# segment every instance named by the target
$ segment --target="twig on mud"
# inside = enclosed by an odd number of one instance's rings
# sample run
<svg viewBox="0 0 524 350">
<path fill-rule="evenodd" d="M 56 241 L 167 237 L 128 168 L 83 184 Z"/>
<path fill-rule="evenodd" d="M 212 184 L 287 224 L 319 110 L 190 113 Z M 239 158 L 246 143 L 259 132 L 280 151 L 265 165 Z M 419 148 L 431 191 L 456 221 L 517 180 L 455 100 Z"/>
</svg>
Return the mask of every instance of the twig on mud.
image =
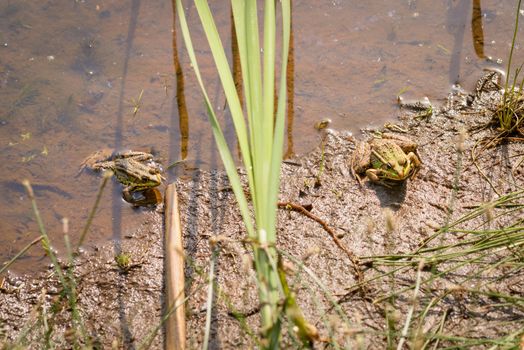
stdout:
<svg viewBox="0 0 524 350">
<path fill-rule="evenodd" d="M 290 202 L 278 202 L 277 204 L 279 208 L 283 209 L 292 210 L 298 212 L 315 221 L 321 225 L 326 232 L 331 236 L 335 243 L 340 249 L 344 251 L 352 263 L 355 270 L 356 276 L 359 283 L 363 286 L 362 282 L 364 281 L 363 273 L 360 267 L 360 262 L 359 258 L 344 245 L 337 236 L 335 232 L 331 229 L 325 221 L 318 217 L 313 214 L 303 207 L 302 205 Z"/>
<path fill-rule="evenodd" d="M 258 305 L 253 308 L 252 309 L 245 312 L 241 312 L 229 309 L 228 308 L 227 315 L 236 319 L 241 318 L 247 318 L 255 315 L 259 313 L 261 308 L 260 305 Z"/>
<path fill-rule="evenodd" d="M 524 138 L 519 137 L 501 136 L 500 137 L 501 133 L 487 143 L 480 151 L 481 152 L 485 151 L 488 147 L 492 146 L 493 147 L 499 144 L 503 141 L 508 142 L 524 142 Z M 478 170 L 481 175 L 489 184 L 496 193 L 500 196 L 503 195 L 497 191 L 495 187 L 487 176 L 480 168 L 477 162 L 477 158 L 482 154 L 479 152 L 477 157 L 476 149 L 479 142 L 477 142 L 471 152 L 471 156 L 472 162 Z M 524 158 L 523 158 L 514 166 L 512 168 L 511 174 L 514 175 L 516 169 L 522 162 Z M 494 163 L 490 165 L 493 166 L 501 164 Z M 515 157 L 520 155 L 514 155 L 509 158 Z M 499 140 L 495 140 L 495 138 L 500 138 Z M 504 138 L 502 141 L 502 137 Z"/>
</svg>

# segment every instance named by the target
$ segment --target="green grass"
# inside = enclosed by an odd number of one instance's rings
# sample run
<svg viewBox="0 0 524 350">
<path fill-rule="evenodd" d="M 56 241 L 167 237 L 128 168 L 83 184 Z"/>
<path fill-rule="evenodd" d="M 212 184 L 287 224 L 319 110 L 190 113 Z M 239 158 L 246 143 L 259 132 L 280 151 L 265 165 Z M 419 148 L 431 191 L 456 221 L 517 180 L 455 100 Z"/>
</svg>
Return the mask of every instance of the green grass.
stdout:
<svg viewBox="0 0 524 350">
<path fill-rule="evenodd" d="M 221 158 L 223 162 L 238 204 L 253 249 L 261 309 L 262 324 L 261 331 L 263 335 L 262 346 L 266 348 L 277 348 L 280 340 L 282 307 L 278 304 L 285 291 L 277 267 L 278 256 L 275 249 L 276 235 L 276 215 L 283 147 L 286 101 L 286 75 L 289 49 L 291 9 L 289 0 L 281 1 L 282 31 L 279 35 L 282 39 L 280 72 L 282 72 L 278 85 L 278 100 L 275 95 L 276 31 L 277 27 L 275 2 L 271 0 L 264 1 L 263 22 L 263 46 L 260 45 L 257 1 L 232 0 L 231 5 L 241 65 L 245 113 L 229 64 L 210 9 L 206 1 L 200 0 L 194 2 L 211 50 L 227 101 L 238 141 L 243 165 L 246 170 L 254 218 L 253 222 L 247 199 L 244 193 L 236 166 L 202 80 L 181 0 L 176 0 L 176 7 L 184 40 L 189 56 L 206 103 L 209 120 Z M 275 113 L 275 100 L 278 106 Z M 262 59 L 260 54 L 263 47 Z"/>
<path fill-rule="evenodd" d="M 510 135 L 516 132 L 523 133 L 524 119 L 524 78 L 523 76 L 519 83 L 519 77 L 522 70 L 522 65 L 515 70 L 512 79 L 511 78 L 513 51 L 515 46 L 519 23 L 521 0 L 518 0 L 516 11 L 514 31 L 508 61 L 506 72 L 507 76 L 504 90 L 499 107 L 495 114 L 495 118 L 498 120 L 498 124 L 501 129 L 506 135 Z M 510 80 L 513 82 L 510 84 Z"/>
<path fill-rule="evenodd" d="M 33 320 L 28 322 L 20 334 L 15 342 L 16 346 L 23 346 L 28 345 L 26 338 L 30 331 L 36 328 L 40 328 L 44 335 L 40 341 L 43 348 L 55 348 L 56 346 L 51 338 L 54 331 L 55 317 L 61 307 L 62 302 L 66 303 L 68 309 L 70 313 L 71 323 L 70 339 L 66 342 L 74 348 L 79 348 L 80 344 L 84 344 L 84 346 L 91 347 L 91 339 L 87 333 L 81 316 L 77 306 L 77 298 L 76 283 L 74 277 L 74 262 L 73 251 L 66 231 L 64 235 L 64 239 L 68 255 L 68 264 L 66 269 L 62 268 L 56 255 L 51 248 L 51 243 L 40 214 L 33 191 L 32 186 L 26 179 L 23 183 L 26 188 L 38 226 L 41 236 L 40 241 L 45 252 L 52 262 L 53 270 L 59 281 L 62 288 L 58 299 L 48 314 L 45 305 L 45 293 L 43 294 L 42 299 L 36 307 L 34 313 Z"/>
<path fill-rule="evenodd" d="M 181 1 L 176 4 L 186 45 L 207 105 L 210 122 L 245 224 L 248 237 L 245 241 L 252 245 L 260 300 L 262 327 L 258 332 L 250 328 L 245 316 L 231 310 L 244 332 L 261 348 L 278 348 L 281 344 L 283 331 L 295 348 L 311 345 L 316 329 L 307 322 L 299 307 L 295 290 L 304 291 L 310 295 L 319 317 L 316 322 L 324 327 L 326 338 L 321 340 L 326 348 L 341 349 L 349 348 L 351 344 L 382 344 L 389 349 L 412 347 L 418 349 L 466 349 L 470 348 L 517 349 L 524 333 L 524 324 L 505 335 L 495 339 L 451 334 L 449 303 L 459 306 L 467 301 L 488 300 L 490 307 L 524 310 L 524 296 L 496 289 L 524 271 L 524 189 L 504 194 L 489 202 L 473 207 L 457 219 L 451 222 L 451 211 L 444 225 L 412 252 L 361 257 L 374 271 L 365 281 L 345 288 L 349 295 L 364 286 L 377 288 L 366 296 L 369 307 L 383 310 L 383 329 L 372 328 L 352 321 L 342 302 L 302 260 L 287 252 L 276 250 L 276 208 L 283 140 L 286 93 L 285 77 L 280 77 L 278 98 L 274 95 L 276 44 L 275 1 L 266 1 L 264 11 L 263 55 L 261 60 L 256 2 L 233 0 L 232 5 L 241 61 L 246 105 L 242 106 L 210 9 L 205 1 L 197 0 L 195 4 L 207 35 L 232 116 L 250 191 L 251 204 L 244 193 L 239 173 L 201 79 Z M 16 343 L 3 348 L 15 349 L 29 346 L 28 334 L 35 331 L 44 334 L 39 345 L 43 348 L 55 348 L 52 338 L 56 319 L 64 303 L 71 318 L 71 343 L 76 349 L 91 343 L 77 305 L 77 290 L 73 267 L 75 256 L 67 235 L 65 239 L 68 255 L 67 270 L 61 267 L 53 251 L 38 210 L 30 184 L 26 184 L 41 234 L 11 260 L 10 264 L 37 242 L 41 241 L 64 291 L 50 309 L 45 309 L 43 297 L 39 299 L 32 315 L 20 332 Z M 515 71 L 512 85 L 506 84 L 503 107 L 498 115 L 500 126 L 509 133 L 522 127 L 522 93 L 524 79 L 518 82 L 521 68 Z M 216 280 L 215 267 L 218 250 L 213 250 L 206 283 L 196 289 L 207 287 L 206 324 L 202 348 L 206 348 L 210 335 L 213 293 L 231 309 L 233 304 Z M 278 71 L 285 72 L 289 39 L 290 3 L 282 0 L 282 65 Z M 87 234 L 103 190 L 109 177 L 105 177 L 98 196 L 81 236 L 79 246 Z M 453 209 L 462 167 L 459 157 L 449 208 Z M 291 282 L 284 272 L 282 257 L 294 263 L 296 271 Z M 148 348 L 161 327 L 160 322 L 138 348 Z M 322 147 L 319 171 L 318 181 L 324 171 L 325 154 Z M 130 264 L 123 254 L 117 261 L 123 270 Z M 437 320 L 428 328 L 423 328 L 430 317 Z M 511 52 L 508 64 L 508 75 L 511 67 Z M 446 286 L 452 280 L 454 285 Z M 458 273 L 466 269 L 468 273 Z"/>
<path fill-rule="evenodd" d="M 205 92 L 180 1 L 178 1 L 178 12 L 190 58 L 206 100 L 210 122 L 242 214 L 249 238 L 254 250 L 262 315 L 262 347 L 278 348 L 279 331 L 285 311 L 275 303 L 279 295 L 291 306 L 295 301 L 291 291 L 297 288 L 300 278 L 288 287 L 285 277 L 279 282 L 274 280 L 274 273 L 279 270 L 276 263 L 279 254 L 293 260 L 292 255 L 274 251 L 274 205 L 279 182 L 267 177 L 278 173 L 279 167 L 274 157 L 281 157 L 281 144 L 271 139 L 282 137 L 278 112 L 285 97 L 281 82 L 276 119 L 273 115 L 273 77 L 260 77 L 262 71 L 273 73 L 274 69 L 270 61 L 274 51 L 273 43 L 265 41 L 274 35 L 275 20 L 265 17 L 264 50 L 264 69 L 261 68 L 256 8 L 250 0 L 243 4 L 238 1 L 232 1 L 233 12 L 241 61 L 247 114 L 243 114 L 232 76 L 209 9 L 204 1 L 197 1 L 196 6 L 213 54 L 231 112 L 241 151 L 243 164 L 247 173 L 255 219 L 253 223 L 230 152 L 223 137 L 222 131 Z M 428 298 L 428 291 L 433 284 L 444 281 L 461 269 L 468 268 L 474 272 L 455 283 L 458 288 L 469 295 L 493 297 L 490 283 L 479 284 L 474 288 L 468 288 L 470 282 L 480 280 L 487 274 L 511 265 L 513 273 L 520 271 L 519 259 L 523 258 L 515 252 L 522 250 L 524 239 L 520 223 L 514 222 L 496 229 L 462 229 L 463 225 L 484 216 L 490 208 L 496 208 L 496 220 L 510 215 L 520 208 L 520 192 L 514 192 L 473 210 L 456 221 L 449 223 L 449 216 L 445 225 L 426 241 L 424 246 L 409 254 L 364 257 L 364 261 L 383 272 L 370 278 L 365 284 L 394 284 L 390 292 L 373 296 L 375 306 L 390 303 L 391 311 L 385 313 L 387 327 L 384 333 L 366 329 L 362 330 L 363 336 L 384 336 L 389 348 L 401 348 L 407 344 L 425 349 L 440 347 L 443 343 L 465 348 L 472 346 L 498 344 L 502 346 L 514 346 L 517 336 L 498 339 L 469 339 L 445 334 L 448 314 L 443 305 L 457 290 L 436 290 L 436 296 Z M 507 108 L 501 115 L 500 125 L 509 132 L 518 129 L 521 124 L 520 110 L 522 83 L 517 84 L 520 68 L 515 74 L 513 86 L 507 88 L 504 103 Z M 318 301 L 323 298 L 331 301 L 331 307 L 344 326 L 351 328 L 351 323 L 340 305 L 312 272 L 296 259 L 300 273 L 304 272 L 323 293 L 312 297 L 321 314 L 329 314 Z M 325 316 L 321 320 L 330 336 L 329 343 L 335 350 L 347 346 L 336 341 L 337 332 Z M 427 331 L 421 331 L 425 318 L 432 313 L 440 314 L 440 322 Z M 512 307 L 520 308 L 522 300 L 503 293 L 496 293 L 496 296 Z M 415 276 L 413 284 L 408 286 L 398 285 L 399 276 L 409 273 Z M 458 181 L 461 170 L 460 161 L 456 173 L 453 194 L 458 190 Z M 395 315 L 402 310 L 407 311 L 407 316 L 401 324 Z M 258 192 L 261 185 L 270 189 L 267 194 Z M 503 282 L 511 275 L 502 273 L 499 282 Z M 505 256 L 499 261 L 491 260 L 495 254 Z M 353 291 L 363 286 L 350 286 Z M 460 242 L 454 238 L 459 235 L 463 237 Z M 401 304 L 405 299 L 412 301 L 408 304 Z M 454 207 L 453 195 L 449 206 Z M 293 323 L 299 324 L 301 315 Z M 510 203 L 512 209 L 504 210 Z M 306 284 L 300 285 L 305 288 L 311 288 Z M 211 286 L 208 298 L 212 297 Z"/>
</svg>

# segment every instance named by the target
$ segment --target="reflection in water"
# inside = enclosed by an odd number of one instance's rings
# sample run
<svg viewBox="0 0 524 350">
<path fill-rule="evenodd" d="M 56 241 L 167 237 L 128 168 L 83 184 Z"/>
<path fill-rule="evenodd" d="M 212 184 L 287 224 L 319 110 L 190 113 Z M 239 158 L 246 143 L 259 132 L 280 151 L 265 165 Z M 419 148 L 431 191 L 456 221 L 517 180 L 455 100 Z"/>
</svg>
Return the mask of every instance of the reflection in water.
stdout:
<svg viewBox="0 0 524 350">
<path fill-rule="evenodd" d="M 293 11 L 291 11 L 290 26 L 290 31 L 289 54 L 288 58 L 286 75 L 287 95 L 288 100 L 287 101 L 287 149 L 284 155 L 284 159 L 288 159 L 293 157 L 294 153 L 293 144 L 293 133 L 294 111 L 294 98 L 295 94 L 294 81 L 295 64 L 294 39 L 293 16 Z M 294 3 L 291 0 L 291 9 Z"/>
<path fill-rule="evenodd" d="M 131 51 L 135 37 L 140 4 L 140 0 L 134 0 L 131 7 L 129 24 L 127 33 L 127 37 L 125 41 L 125 50 L 122 73 L 122 78 L 118 102 L 118 109 L 116 113 L 116 123 L 114 133 L 114 146 L 115 150 L 119 150 L 122 148 L 124 96 L 128 74 L 129 61 L 131 56 Z M 120 239 L 121 231 L 122 209 L 120 203 L 120 194 L 118 189 L 113 185 L 112 200 L 112 213 L 113 221 L 112 226 L 113 238 L 115 246 L 115 254 L 121 254 L 121 244 Z"/>
<path fill-rule="evenodd" d="M 180 156 L 179 160 L 184 160 L 187 158 L 189 137 L 189 121 L 185 95 L 185 88 L 183 72 L 178 53 L 176 29 L 176 7 L 175 0 L 172 0 L 172 47 L 173 63 L 176 79 L 176 109 L 174 100 L 171 110 L 171 134 L 169 151 L 170 149 L 170 162 L 172 165 L 177 157 L 173 155 L 174 145 L 174 132 L 177 128 L 175 122 L 176 110 L 178 113 L 178 128 L 180 135 Z"/>
<path fill-rule="evenodd" d="M 473 0 L 472 19 L 471 24 L 473 40 L 473 45 L 476 53 L 479 58 L 485 58 L 484 51 L 484 37 L 482 25 L 482 19 L 481 0 Z"/>
<path fill-rule="evenodd" d="M 288 61 L 286 74 L 287 96 L 287 149 L 284 155 L 284 159 L 289 159 L 294 155 L 293 144 L 293 132 L 294 110 L 294 72 L 295 68 L 294 63 L 294 41 L 292 16 L 293 12 L 291 10 L 291 26 Z M 232 44 L 231 42 L 233 76 L 235 87 L 241 104 L 243 105 L 243 86 L 241 66 L 235 27 L 232 9 L 230 11 Z M 276 112 L 278 101 L 275 97 L 274 104 L 274 114 L 276 117 Z M 240 159 L 240 150 L 237 142 L 237 151 Z"/>
<path fill-rule="evenodd" d="M 237 39 L 236 33 L 236 29 L 234 19 L 232 7 L 230 6 L 231 37 L 232 69 L 233 78 L 236 90 L 240 103 L 243 107 L 244 102 L 243 87 L 242 75 L 240 57 Z M 241 153 L 240 146 L 237 139 L 236 145 L 237 159 L 241 159 Z M 227 99 L 225 103 L 227 106 Z"/>
<path fill-rule="evenodd" d="M 446 25 L 449 33 L 453 35 L 453 46 L 451 54 L 449 73 L 449 83 L 454 84 L 459 82 L 460 76 L 462 57 L 464 34 L 466 26 L 466 21 L 468 13 L 468 1 L 462 0 L 464 1 L 458 1 L 454 7 L 451 1 L 448 6 L 447 21 Z"/>
<path fill-rule="evenodd" d="M 174 3 L 173 6 L 173 27 L 172 34 L 173 60 L 176 76 L 176 100 L 178 109 L 180 138 L 180 159 L 183 160 L 187 159 L 189 132 L 189 125 L 187 108 L 185 99 L 184 78 L 178 55 L 176 31 L 175 29 L 176 25 L 175 20 L 176 16 Z"/>
<path fill-rule="evenodd" d="M 233 77 L 236 90 L 241 105 L 243 105 L 243 90 L 242 75 L 238 44 L 237 40 L 235 22 L 234 23 L 233 11 L 231 7 L 230 8 L 231 35 L 232 40 L 231 45 L 232 59 L 232 63 Z"/>
</svg>

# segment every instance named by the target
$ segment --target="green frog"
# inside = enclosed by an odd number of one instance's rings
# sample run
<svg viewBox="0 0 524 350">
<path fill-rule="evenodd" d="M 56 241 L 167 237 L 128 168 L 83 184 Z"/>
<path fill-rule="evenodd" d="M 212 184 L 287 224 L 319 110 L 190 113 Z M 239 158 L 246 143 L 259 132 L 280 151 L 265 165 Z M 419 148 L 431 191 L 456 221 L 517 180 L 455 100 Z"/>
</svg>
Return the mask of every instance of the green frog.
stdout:
<svg viewBox="0 0 524 350">
<path fill-rule="evenodd" d="M 117 153 L 105 159 L 96 159 L 100 157 L 100 151 L 87 158 L 82 165 L 83 168 L 87 167 L 95 171 L 106 170 L 112 170 L 118 182 L 125 186 L 123 192 L 126 199 L 131 198 L 132 193 L 141 191 L 159 186 L 164 178 L 161 174 L 161 168 L 154 160 L 151 154 L 143 152 L 128 151 L 123 153 Z"/>
<path fill-rule="evenodd" d="M 358 142 L 351 160 L 351 167 L 352 173 L 357 180 L 362 184 L 362 180 L 359 174 L 365 173 L 366 177 L 373 182 L 389 187 L 396 184 L 399 184 L 405 180 L 414 176 L 420 167 L 421 163 L 420 158 L 414 153 L 418 145 L 407 138 L 387 133 L 383 133 L 381 138 L 377 138 L 367 142 Z"/>
</svg>

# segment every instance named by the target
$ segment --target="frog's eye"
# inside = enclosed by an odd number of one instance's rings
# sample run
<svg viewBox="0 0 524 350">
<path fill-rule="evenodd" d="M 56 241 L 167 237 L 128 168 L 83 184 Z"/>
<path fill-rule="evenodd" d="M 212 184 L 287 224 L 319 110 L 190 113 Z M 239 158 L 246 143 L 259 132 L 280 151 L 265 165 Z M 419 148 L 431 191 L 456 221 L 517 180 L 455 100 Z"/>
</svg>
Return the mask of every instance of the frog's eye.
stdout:
<svg viewBox="0 0 524 350">
<path fill-rule="evenodd" d="M 397 161 L 393 160 L 392 160 L 388 162 L 388 167 L 391 168 L 396 168 L 394 167 L 398 166 L 399 163 Z"/>
</svg>

